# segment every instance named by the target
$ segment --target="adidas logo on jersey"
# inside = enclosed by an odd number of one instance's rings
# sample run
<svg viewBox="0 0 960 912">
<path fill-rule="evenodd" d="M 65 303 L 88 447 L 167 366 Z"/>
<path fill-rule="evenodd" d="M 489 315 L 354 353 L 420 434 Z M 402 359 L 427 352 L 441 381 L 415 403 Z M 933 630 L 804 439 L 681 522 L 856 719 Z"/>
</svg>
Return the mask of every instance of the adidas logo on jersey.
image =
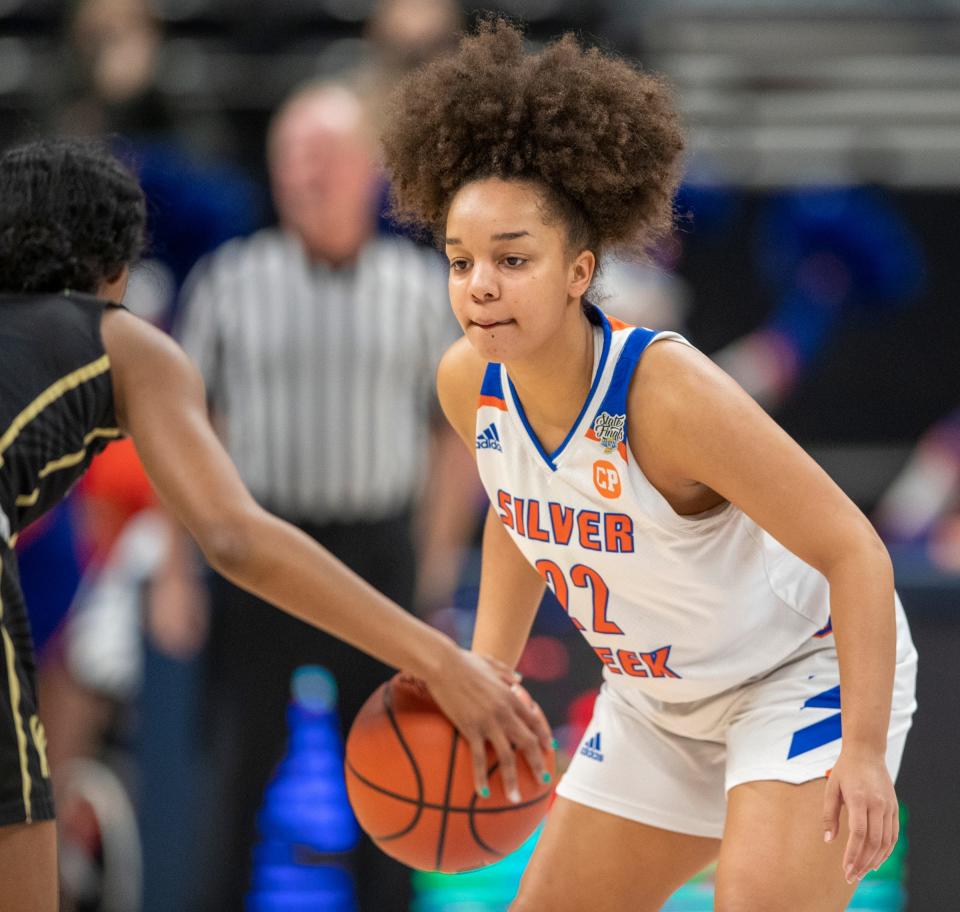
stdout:
<svg viewBox="0 0 960 912">
<path fill-rule="evenodd" d="M 502 452 L 502 446 L 500 440 L 500 436 L 496 424 L 492 422 L 482 433 L 477 435 L 477 441 L 476 445 L 477 449 L 489 449 Z"/>
<path fill-rule="evenodd" d="M 601 748 L 601 734 L 598 732 L 585 742 L 578 753 L 588 758 L 599 762 L 603 762 L 604 758 Z"/>
</svg>

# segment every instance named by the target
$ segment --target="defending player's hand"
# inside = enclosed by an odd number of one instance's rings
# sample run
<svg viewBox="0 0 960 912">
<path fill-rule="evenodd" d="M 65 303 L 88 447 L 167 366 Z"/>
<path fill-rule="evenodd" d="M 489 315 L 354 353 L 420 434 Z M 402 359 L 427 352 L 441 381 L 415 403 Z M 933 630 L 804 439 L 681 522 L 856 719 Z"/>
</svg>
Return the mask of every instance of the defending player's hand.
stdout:
<svg viewBox="0 0 960 912">
<path fill-rule="evenodd" d="M 426 682 L 435 701 L 461 733 L 470 746 L 476 791 L 482 798 L 489 795 L 487 771 L 488 763 L 485 745 L 489 742 L 497 755 L 500 771 L 508 798 L 515 802 L 520 800 L 516 763 L 516 751 L 522 753 L 535 778 L 544 782 L 550 781 L 543 754 L 550 749 L 552 737 L 549 726 L 538 706 L 519 688 L 517 676 L 502 662 L 461 649 L 455 654 L 455 658 L 437 679 Z"/>
<path fill-rule="evenodd" d="M 823 817 L 826 841 L 832 841 L 838 831 L 841 804 L 847 807 L 849 835 L 842 865 L 845 878 L 850 883 L 863 878 L 868 871 L 877 869 L 889 856 L 896 844 L 899 833 L 899 809 L 894 787 L 885 763 L 884 754 L 873 751 L 860 753 L 844 748 L 827 782 Z"/>
</svg>

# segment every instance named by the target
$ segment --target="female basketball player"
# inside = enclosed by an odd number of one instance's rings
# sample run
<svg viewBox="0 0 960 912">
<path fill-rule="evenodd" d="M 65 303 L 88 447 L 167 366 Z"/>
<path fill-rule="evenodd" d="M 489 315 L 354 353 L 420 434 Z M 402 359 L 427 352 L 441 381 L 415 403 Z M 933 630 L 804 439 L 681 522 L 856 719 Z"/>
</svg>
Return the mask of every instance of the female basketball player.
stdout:
<svg viewBox="0 0 960 912">
<path fill-rule="evenodd" d="M 678 886 L 717 857 L 717 910 L 820 912 L 844 909 L 859 878 L 883 862 L 897 840 L 898 816 L 893 784 L 912 712 L 916 657 L 894 589 L 889 557 L 868 521 L 818 467 L 729 378 L 677 335 L 630 328 L 607 318 L 585 300 L 600 259 L 612 249 L 637 249 L 668 225 L 683 139 L 664 84 L 568 37 L 535 55 L 524 54 L 520 33 L 503 22 L 486 24 L 457 51 L 409 76 L 397 92 L 383 139 L 398 212 L 435 231 L 449 258 L 451 303 L 465 333 L 442 361 L 437 384 L 444 411 L 475 456 L 492 504 L 485 527 L 482 580 L 474 648 L 514 666 L 520 656 L 546 581 L 603 662 L 605 681 L 586 737 L 558 789 L 559 795 L 512 909 L 527 911 L 657 910 Z"/>
<path fill-rule="evenodd" d="M 123 433 L 130 435 L 161 498 L 193 534 L 215 570 L 307 622 L 331 632 L 393 666 L 423 678 L 440 705 L 469 739 L 474 754 L 478 790 L 485 787 L 484 740 L 492 742 L 515 788 L 514 744 L 537 773 L 545 776 L 541 750 L 551 738 L 541 715 L 511 692 L 513 673 L 494 660 L 479 659 L 381 596 L 300 531 L 261 510 L 247 492 L 207 421 L 204 391 L 197 371 L 168 337 L 120 307 L 131 262 L 138 256 L 144 233 L 145 202 L 135 179 L 105 151 L 90 145 L 54 140 L 29 145 L 0 155 L 0 912 L 54 912 L 57 906 L 55 834 L 43 729 L 37 715 L 32 648 L 13 547 L 18 532 L 63 497 L 99 450 Z M 263 661 L 270 662 L 270 643 L 265 643 Z"/>
</svg>

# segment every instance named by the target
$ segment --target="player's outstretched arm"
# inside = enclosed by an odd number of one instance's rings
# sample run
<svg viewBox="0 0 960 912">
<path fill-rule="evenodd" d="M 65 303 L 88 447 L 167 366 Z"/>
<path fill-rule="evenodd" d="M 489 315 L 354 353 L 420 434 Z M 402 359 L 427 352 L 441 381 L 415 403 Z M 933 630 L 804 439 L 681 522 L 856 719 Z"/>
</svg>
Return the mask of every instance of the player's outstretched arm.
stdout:
<svg viewBox="0 0 960 912">
<path fill-rule="evenodd" d="M 824 575 L 829 582 L 831 615 L 841 674 L 843 739 L 840 757 L 828 781 L 823 816 L 827 841 L 837 834 L 841 802 L 846 806 L 851 833 L 844 857 L 844 872 L 849 883 L 885 861 L 897 840 L 897 800 L 885 761 L 896 653 L 895 598 L 892 567 L 888 552 L 868 520 L 819 466 L 728 376 L 696 350 L 673 342 L 659 342 L 643 355 L 631 389 L 629 407 L 630 445 L 641 466 L 654 484 L 675 490 L 699 482 L 731 501 L 788 549 Z"/>
<path fill-rule="evenodd" d="M 510 671 L 457 647 L 448 637 L 405 612 L 343 565 L 307 535 L 259 507 L 248 492 L 208 421 L 202 379 L 184 352 L 169 337 L 123 310 L 105 313 L 101 332 L 111 362 L 118 421 L 132 439 L 160 498 L 189 531 L 215 569 L 238 585 L 301 619 L 336 636 L 387 663 L 424 680 L 438 704 L 474 748 L 482 752 L 485 740 L 501 748 L 500 762 L 512 769 L 515 761 L 511 744 L 520 749 L 537 775 L 545 770 L 540 748 L 550 744 L 550 732 L 540 716 L 512 692 Z M 478 791 L 486 785 L 485 767 L 477 778 Z"/>
</svg>

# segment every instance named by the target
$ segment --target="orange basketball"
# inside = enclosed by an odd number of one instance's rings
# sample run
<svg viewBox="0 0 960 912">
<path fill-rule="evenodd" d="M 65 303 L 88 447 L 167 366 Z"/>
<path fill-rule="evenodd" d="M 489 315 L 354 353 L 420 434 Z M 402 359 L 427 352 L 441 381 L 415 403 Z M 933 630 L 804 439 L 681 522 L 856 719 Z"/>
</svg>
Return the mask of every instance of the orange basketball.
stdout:
<svg viewBox="0 0 960 912">
<path fill-rule="evenodd" d="M 490 798 L 481 798 L 475 791 L 469 746 L 419 683 L 398 675 L 374 691 L 354 721 L 346 744 L 345 765 L 348 794 L 359 823 L 383 851 L 413 868 L 457 873 L 493 863 L 522 845 L 546 813 L 553 786 L 536 781 L 525 760 L 518 754 L 517 765 L 521 802 L 513 805 L 506 797 L 495 754 L 488 745 Z M 544 759 L 552 777 L 556 771 L 553 751 Z"/>
</svg>

